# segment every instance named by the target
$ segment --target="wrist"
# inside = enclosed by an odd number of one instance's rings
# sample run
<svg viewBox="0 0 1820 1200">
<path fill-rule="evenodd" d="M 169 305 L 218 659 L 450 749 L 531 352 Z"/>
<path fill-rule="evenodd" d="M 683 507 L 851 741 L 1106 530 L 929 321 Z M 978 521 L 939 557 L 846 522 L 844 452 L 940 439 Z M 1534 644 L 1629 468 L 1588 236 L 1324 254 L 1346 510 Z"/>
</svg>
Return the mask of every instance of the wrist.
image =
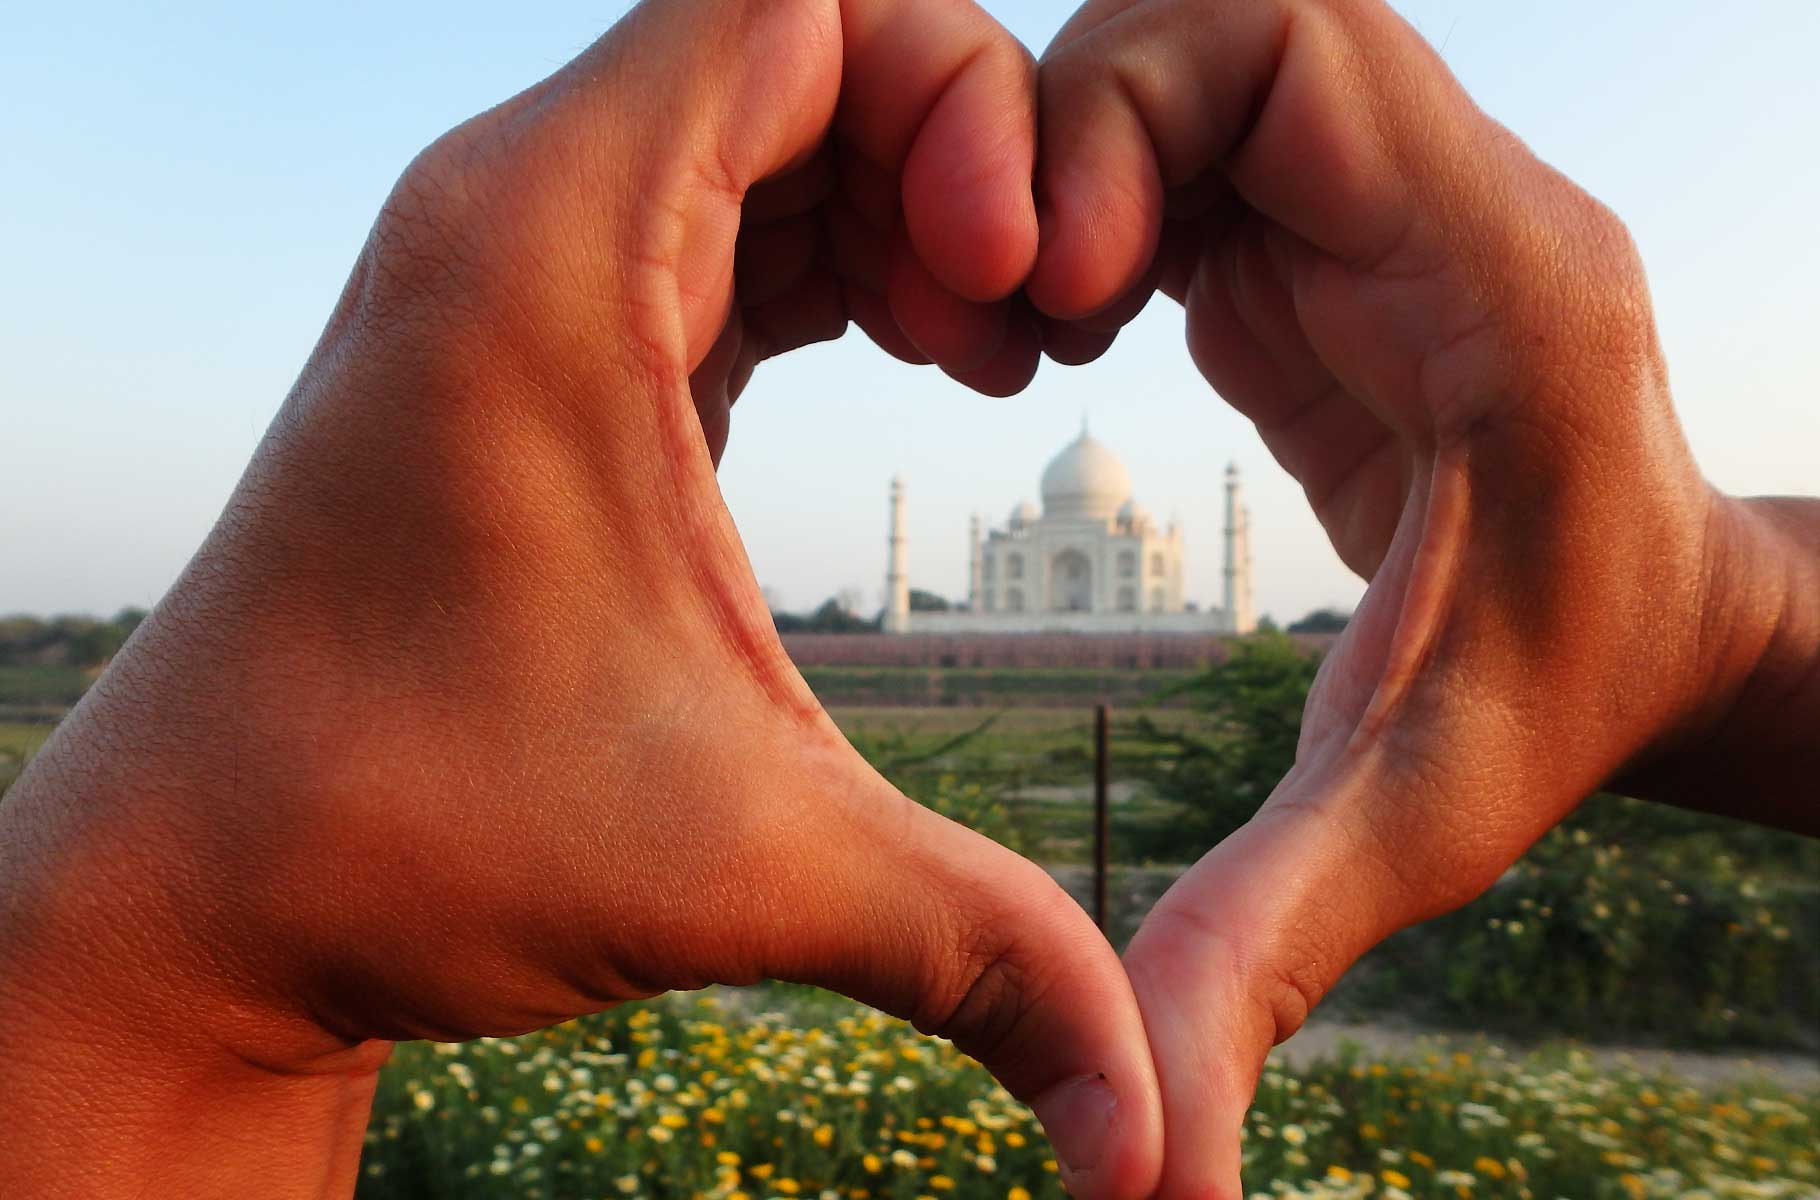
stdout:
<svg viewBox="0 0 1820 1200">
<path fill-rule="evenodd" d="M 1741 817 L 1812 834 L 1820 832 L 1820 806 L 1805 798 L 1820 762 L 1820 499 L 1714 497 L 1708 530 L 1691 690 L 1682 717 L 1615 786 L 1638 796 Z"/>
<path fill-rule="evenodd" d="M 313 1197 L 349 1194 L 383 1045 L 368 1043 L 325 1055 L 307 1050 L 338 1043 L 308 1019 L 259 998 L 226 942 L 201 934 L 208 911 L 178 898 L 200 894 L 194 880 L 161 868 L 174 849 L 152 834 L 170 792 L 198 786 L 114 739 L 120 698 L 101 693 L 82 706 L 0 806 L 0 1113 L 0 1171 L 9 1197 Z"/>
</svg>

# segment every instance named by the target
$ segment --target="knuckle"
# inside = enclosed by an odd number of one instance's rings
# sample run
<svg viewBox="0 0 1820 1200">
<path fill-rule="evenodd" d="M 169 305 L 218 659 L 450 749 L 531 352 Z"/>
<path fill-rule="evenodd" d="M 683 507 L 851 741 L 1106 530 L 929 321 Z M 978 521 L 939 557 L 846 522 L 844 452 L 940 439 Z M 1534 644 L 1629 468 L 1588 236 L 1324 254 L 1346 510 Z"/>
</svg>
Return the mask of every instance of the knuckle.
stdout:
<svg viewBox="0 0 1820 1200">
<path fill-rule="evenodd" d="M 1251 994 L 1272 1031 L 1272 1044 L 1279 1044 L 1298 1032 L 1325 994 L 1323 972 L 1311 962 L 1300 960 L 1293 964 L 1270 962 L 1261 964 L 1258 974 L 1261 986 L 1252 989 Z"/>
<path fill-rule="evenodd" d="M 1054 972 L 1043 949 L 1025 930 L 1055 928 L 1062 921 L 1082 919 L 1078 907 L 1040 868 L 1030 867 L 1033 875 L 1020 890 L 1015 910 L 998 904 L 981 909 L 959 940 L 947 983 L 933 989 L 926 1023 L 920 1019 L 917 1026 L 948 1039 L 981 1062 L 1001 1063 L 1023 1035 L 1027 1017 L 1045 1004 L 1045 997 L 1054 984 Z M 1006 1080 L 1015 1090 L 1015 1079 Z"/>
<path fill-rule="evenodd" d="M 472 121 L 438 138 L 408 165 L 382 205 L 369 241 L 368 254 L 375 271 L 394 283 L 413 290 L 445 284 L 452 268 L 475 257 L 477 222 L 483 210 L 487 161 Z"/>
<path fill-rule="evenodd" d="M 1157 908 L 1145 922 L 1128 953 L 1135 975 L 1159 969 L 1174 970 L 1181 964 L 1192 964 L 1193 977 L 1205 980 L 1240 1011 L 1248 1011 L 1256 1030 L 1275 1044 L 1288 1038 L 1300 1028 L 1345 964 L 1337 961 L 1316 928 L 1284 923 L 1277 932 L 1218 919 L 1190 904 L 1174 904 Z"/>
<path fill-rule="evenodd" d="M 962 972 L 971 979 L 935 1031 L 981 1061 L 994 1061 L 1011 1041 L 1030 997 L 1033 978 L 1031 968 L 1014 943 L 989 935 L 967 951 Z"/>
</svg>

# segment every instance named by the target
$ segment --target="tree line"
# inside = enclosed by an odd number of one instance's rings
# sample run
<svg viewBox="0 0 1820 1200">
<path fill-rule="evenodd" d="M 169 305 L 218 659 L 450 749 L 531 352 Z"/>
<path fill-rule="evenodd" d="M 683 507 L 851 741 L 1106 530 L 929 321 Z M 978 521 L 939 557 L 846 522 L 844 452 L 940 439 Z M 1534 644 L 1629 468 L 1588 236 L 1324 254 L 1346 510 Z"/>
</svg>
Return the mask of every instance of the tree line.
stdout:
<svg viewBox="0 0 1820 1200">
<path fill-rule="evenodd" d="M 25 615 L 0 616 L 0 666 L 92 668 L 104 665 L 121 647 L 147 614 L 143 609 L 128 607 L 106 619 L 80 615 L 61 615 L 47 618 Z"/>
</svg>

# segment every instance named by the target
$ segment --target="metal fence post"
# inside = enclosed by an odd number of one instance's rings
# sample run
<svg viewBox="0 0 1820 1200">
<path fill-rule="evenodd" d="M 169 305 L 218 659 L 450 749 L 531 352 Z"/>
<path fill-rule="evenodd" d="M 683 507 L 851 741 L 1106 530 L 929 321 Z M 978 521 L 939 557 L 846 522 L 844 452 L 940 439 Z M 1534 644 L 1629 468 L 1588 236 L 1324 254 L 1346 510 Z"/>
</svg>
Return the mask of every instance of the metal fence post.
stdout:
<svg viewBox="0 0 1820 1200">
<path fill-rule="evenodd" d="M 1109 776 L 1109 705 L 1103 703 L 1096 706 L 1094 731 L 1095 750 L 1093 857 L 1093 910 L 1095 922 L 1103 933 L 1108 926 Z"/>
</svg>

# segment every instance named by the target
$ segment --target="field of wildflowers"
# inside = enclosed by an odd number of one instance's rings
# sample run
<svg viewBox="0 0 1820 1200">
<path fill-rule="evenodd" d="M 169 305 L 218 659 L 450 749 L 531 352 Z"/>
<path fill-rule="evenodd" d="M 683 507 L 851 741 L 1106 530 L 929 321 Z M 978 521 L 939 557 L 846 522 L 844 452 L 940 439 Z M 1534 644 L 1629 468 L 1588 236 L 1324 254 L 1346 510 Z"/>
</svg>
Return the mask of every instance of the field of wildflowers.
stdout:
<svg viewBox="0 0 1820 1200">
<path fill-rule="evenodd" d="M 401 1047 L 384 1077 L 369 1132 L 358 1195 L 363 1199 L 519 1197 L 533 1200 L 1058 1200 L 1061 1192 L 1047 1143 L 1032 1116 L 965 1055 L 892 1019 L 837 1000 L 777 1003 L 781 993 L 761 988 L 663 998 L 518 1039 Z M 1706 1093 L 1667 1078 L 1600 1069 L 1573 1050 L 1518 1060 L 1491 1050 L 1387 1062 L 1347 1055 L 1296 1071 L 1268 1068 L 1244 1133 L 1248 1188 L 1265 1197 L 1614 1198 L 1820 1197 L 1820 1099 L 1753 1085 Z"/>
</svg>

